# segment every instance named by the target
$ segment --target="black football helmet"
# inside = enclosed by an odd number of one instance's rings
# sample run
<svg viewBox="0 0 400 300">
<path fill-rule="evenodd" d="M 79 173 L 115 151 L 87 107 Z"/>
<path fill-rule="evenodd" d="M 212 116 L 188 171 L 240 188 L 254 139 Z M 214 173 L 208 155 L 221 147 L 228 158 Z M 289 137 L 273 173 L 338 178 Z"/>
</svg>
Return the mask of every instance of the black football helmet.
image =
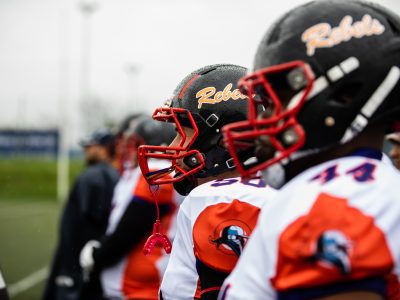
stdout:
<svg viewBox="0 0 400 300">
<path fill-rule="evenodd" d="M 119 132 L 118 149 L 119 157 L 118 161 L 122 170 L 135 167 L 137 165 L 132 165 L 132 161 L 136 160 L 137 150 L 140 145 L 152 145 L 156 146 L 167 145 L 172 141 L 175 136 L 175 132 L 174 127 L 170 124 L 162 124 L 143 114 L 139 114 L 128 117 L 123 123 Z"/>
<path fill-rule="evenodd" d="M 149 116 L 145 116 L 140 118 L 135 126 L 130 133 L 129 129 L 126 133 L 130 136 L 136 136 L 137 138 L 142 140 L 142 144 L 150 145 L 155 146 L 162 146 L 169 145 L 175 136 L 176 134 L 173 124 L 163 124 L 154 120 L 154 119 Z"/>
<path fill-rule="evenodd" d="M 400 20 L 397 15 L 378 5 L 360 1 L 336 0 L 322 0 L 308 3 L 298 7 L 287 13 L 272 26 L 262 40 L 256 53 L 253 72 L 240 80 L 239 85 L 241 91 L 249 97 L 249 112 L 248 121 L 228 125 L 224 130 L 227 145 L 242 175 L 249 176 L 258 171 L 277 164 L 284 165 L 293 160 L 351 141 L 368 127 L 385 122 L 387 127 L 391 127 L 400 114 Z M 238 155 L 242 143 L 263 138 L 268 140 L 271 148 L 256 152 L 257 160 L 253 165 L 245 166 Z M 263 112 L 257 115 L 256 108 L 262 106 Z"/>
<path fill-rule="evenodd" d="M 142 117 L 146 116 L 145 114 L 141 113 L 134 113 L 125 117 L 117 127 L 116 130 L 116 135 L 118 138 L 123 136 L 126 131 L 130 128 L 133 128 L 135 125 L 136 121 Z"/>
<path fill-rule="evenodd" d="M 237 88 L 237 81 L 246 74 L 246 68 L 228 64 L 220 64 L 207 66 L 195 71 L 187 76 L 176 88 L 172 97 L 161 107 L 156 109 L 152 117 L 156 120 L 175 123 L 177 133 L 181 136 L 181 143 L 176 147 L 162 147 L 140 146 L 139 151 L 139 164 L 149 183 L 155 185 L 172 182 L 180 193 L 186 194 L 195 186 L 196 178 L 216 175 L 236 167 L 229 153 L 223 145 L 221 128 L 225 125 L 234 122 L 245 120 L 247 116 L 247 98 Z M 150 157 L 171 160 L 171 167 L 166 169 L 150 173 L 147 161 Z M 182 127 L 186 127 L 194 129 L 194 135 L 189 141 Z M 238 153 L 242 159 L 251 155 L 254 150 L 248 148 Z M 176 163 L 181 159 L 188 168 L 183 168 Z M 175 172 L 173 178 L 165 175 Z M 177 182 L 181 182 L 181 189 Z"/>
</svg>

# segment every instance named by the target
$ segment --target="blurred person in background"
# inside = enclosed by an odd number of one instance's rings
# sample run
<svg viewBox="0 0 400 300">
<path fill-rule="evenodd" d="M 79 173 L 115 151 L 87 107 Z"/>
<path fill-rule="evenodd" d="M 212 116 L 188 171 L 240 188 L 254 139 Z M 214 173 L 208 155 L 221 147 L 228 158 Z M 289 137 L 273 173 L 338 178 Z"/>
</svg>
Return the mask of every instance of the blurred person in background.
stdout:
<svg viewBox="0 0 400 300">
<path fill-rule="evenodd" d="M 386 138 L 390 143 L 391 141 L 392 146 L 389 152 L 389 155 L 393 162 L 396 168 L 400 170 L 400 132 L 394 132 L 396 133 L 392 133 L 386 136 Z"/>
<path fill-rule="evenodd" d="M 9 299 L 5 283 L 4 279 L 0 270 L 0 300 L 9 300 Z"/>
<path fill-rule="evenodd" d="M 114 192 L 113 203 L 106 235 L 102 239 L 88 242 L 82 251 L 80 259 L 81 265 L 86 272 L 101 273 L 102 288 L 106 299 L 158 299 L 158 289 L 166 266 L 168 261 L 168 257 L 160 245 L 156 245 L 152 254 L 145 256 L 143 250 L 147 237 L 151 234 L 156 213 L 156 200 L 159 205 L 161 223 L 164 229 L 168 231 L 169 239 L 173 238 L 174 232 L 173 220 L 174 213 L 182 198 L 173 189 L 172 184 L 160 186 L 158 190 L 153 193 L 137 166 L 137 149 L 141 144 L 160 145 L 168 145 L 176 134 L 171 124 L 163 124 L 153 120 L 149 116 L 132 117 L 123 127 L 127 127 L 122 134 L 117 149 L 119 156 L 119 165 L 123 167 L 123 172 Z M 167 163 L 159 160 L 151 162 L 153 169 L 167 168 Z"/>
<path fill-rule="evenodd" d="M 79 253 L 87 241 L 100 238 L 104 234 L 107 227 L 107 222 L 111 206 L 113 191 L 119 177 L 117 170 L 111 164 L 115 154 L 115 136 L 109 131 L 102 130 L 95 132 L 87 139 L 80 143 L 84 150 L 84 156 L 87 167 L 77 178 L 70 193 L 61 218 L 58 246 L 53 259 L 53 263 L 44 294 L 43 300 L 49 300 L 98 299 L 102 294 L 98 277 L 92 276 L 90 282 L 84 275 L 79 264 Z"/>
</svg>

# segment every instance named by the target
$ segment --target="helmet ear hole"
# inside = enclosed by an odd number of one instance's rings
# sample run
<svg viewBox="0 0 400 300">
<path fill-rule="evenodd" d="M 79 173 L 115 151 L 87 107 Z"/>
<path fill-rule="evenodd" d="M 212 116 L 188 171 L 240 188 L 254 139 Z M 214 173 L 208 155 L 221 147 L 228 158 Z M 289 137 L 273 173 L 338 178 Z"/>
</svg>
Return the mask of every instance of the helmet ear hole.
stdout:
<svg viewBox="0 0 400 300">
<path fill-rule="evenodd" d="M 335 104 L 341 106 L 347 107 L 351 106 L 352 103 L 354 99 L 357 95 L 362 86 L 362 82 L 352 82 L 350 83 L 344 83 L 341 88 L 337 89 L 333 95 L 330 101 Z"/>
</svg>

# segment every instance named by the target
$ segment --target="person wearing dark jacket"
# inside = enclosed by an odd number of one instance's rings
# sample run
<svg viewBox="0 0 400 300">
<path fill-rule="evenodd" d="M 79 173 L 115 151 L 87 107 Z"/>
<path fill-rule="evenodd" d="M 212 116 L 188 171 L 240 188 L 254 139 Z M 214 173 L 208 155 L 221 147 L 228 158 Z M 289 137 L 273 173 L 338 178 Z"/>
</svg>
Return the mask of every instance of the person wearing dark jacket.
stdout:
<svg viewBox="0 0 400 300">
<path fill-rule="evenodd" d="M 114 188 L 119 178 L 118 172 L 111 164 L 114 155 L 115 145 L 115 138 L 109 131 L 96 131 L 89 139 L 82 141 L 81 145 L 84 149 L 87 167 L 76 179 L 70 193 L 63 212 L 60 223 L 59 242 L 53 259 L 53 263 L 42 300 L 51 300 L 100 299 L 102 293 L 97 277 L 92 275 L 90 279 L 82 270 L 79 264 L 79 253 L 87 241 L 100 238 L 106 232 L 108 218 L 111 208 L 111 202 Z"/>
</svg>

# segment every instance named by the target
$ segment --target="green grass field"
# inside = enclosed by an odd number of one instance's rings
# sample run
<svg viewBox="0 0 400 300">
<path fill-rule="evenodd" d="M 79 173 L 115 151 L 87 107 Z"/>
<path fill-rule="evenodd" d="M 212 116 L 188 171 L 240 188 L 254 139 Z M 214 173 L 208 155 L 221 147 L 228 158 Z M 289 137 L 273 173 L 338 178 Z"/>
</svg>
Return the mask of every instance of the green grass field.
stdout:
<svg viewBox="0 0 400 300">
<path fill-rule="evenodd" d="M 44 279 L 22 292 L 26 288 L 18 289 L 15 283 L 19 282 L 23 285 L 27 283 L 21 280 L 38 271 L 43 279 L 44 267 L 48 267 L 51 261 L 57 237 L 59 217 L 63 204 L 56 201 L 56 164 L 55 160 L 31 159 L 0 159 L 0 267 L 6 282 L 9 288 L 14 287 L 15 295 L 10 299 L 17 300 L 33 300 L 40 299 L 44 284 Z M 81 161 L 71 161 L 71 181 L 79 173 L 83 166 Z"/>
<path fill-rule="evenodd" d="M 11 158 L 7 159 L 0 159 L 0 202 L 2 199 L 13 200 L 49 200 L 54 201 L 56 198 L 56 191 L 57 169 L 56 161 L 52 159 Z M 83 162 L 80 160 L 72 160 L 70 164 L 70 182 L 72 182 L 75 177 L 83 167 Z"/>
<path fill-rule="evenodd" d="M 0 201 L 0 235 L 1 239 L 0 250 L 0 265 L 7 284 L 9 287 L 31 274 L 49 265 L 57 236 L 58 221 L 60 209 L 60 205 L 55 202 L 45 201 L 32 201 L 23 200 L 19 201 Z M 43 281 L 38 284 L 12 298 L 16 300 L 29 300 L 40 299 L 40 295 L 43 290 Z"/>
</svg>

